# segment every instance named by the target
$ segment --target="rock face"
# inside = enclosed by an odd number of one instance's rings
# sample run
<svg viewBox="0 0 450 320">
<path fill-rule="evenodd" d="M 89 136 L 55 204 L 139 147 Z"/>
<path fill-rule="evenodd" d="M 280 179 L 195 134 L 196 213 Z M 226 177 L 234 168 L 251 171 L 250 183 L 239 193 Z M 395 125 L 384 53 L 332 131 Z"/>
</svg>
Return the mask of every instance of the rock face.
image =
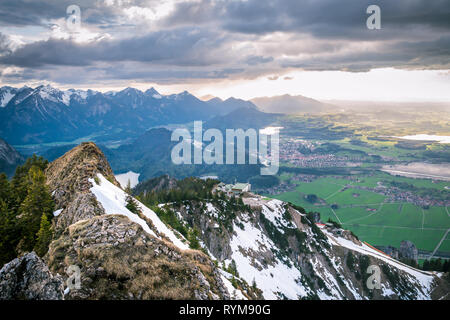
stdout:
<svg viewBox="0 0 450 320">
<path fill-rule="evenodd" d="M 80 270 L 81 288 L 73 288 L 66 294 L 65 299 L 229 299 L 230 296 L 215 265 L 207 255 L 197 250 L 182 250 L 156 231 L 152 221 L 144 220 L 155 233 L 147 233 L 142 226 L 123 215 L 117 215 L 109 209 L 108 214 L 92 192 L 93 184 L 99 185 L 98 174 L 102 175 L 116 187 L 120 187 L 114 176 L 109 164 L 102 152 L 94 143 L 82 143 L 49 165 L 46 171 L 47 181 L 58 209 L 63 209 L 53 220 L 55 235 L 45 259 L 51 271 L 63 275 L 64 279 L 68 278 L 67 270 L 72 266 L 77 266 Z M 117 195 L 112 197 L 112 201 L 117 201 Z"/>
<path fill-rule="evenodd" d="M 31 252 L 4 265 L 0 272 L 0 300 L 58 300 L 63 299 L 63 282 L 61 277 L 52 275 L 45 263 L 33 252 Z"/>
<path fill-rule="evenodd" d="M 300 208 L 295 208 L 281 201 L 269 200 L 251 194 L 243 197 L 244 205 L 234 204 L 230 201 L 220 199 L 185 201 L 181 204 L 167 204 L 161 209 L 172 210 L 190 224 L 201 230 L 200 236 L 203 243 L 210 253 L 219 261 L 219 265 L 225 263 L 229 271 L 232 260 L 239 276 L 238 281 L 253 283 L 261 290 L 263 299 L 409 299 L 427 299 L 445 297 L 443 293 L 448 286 L 438 277 L 432 274 L 411 268 L 393 259 L 360 241 L 349 231 L 332 226 L 316 225 L 314 214 L 307 214 Z M 371 289 L 367 283 L 370 274 L 368 271 L 370 266 L 379 268 L 381 288 Z"/>
<path fill-rule="evenodd" d="M 8 174 L 12 174 L 14 171 L 17 165 L 24 161 L 23 157 L 10 145 L 7 142 L 0 138 L 0 172 L 5 172 Z"/>
<path fill-rule="evenodd" d="M 177 180 L 173 178 L 172 178 L 168 175 L 163 175 L 163 176 L 155 178 L 150 179 L 139 184 L 138 184 L 134 190 L 135 195 L 136 194 L 145 193 L 143 194 L 154 192 L 159 192 L 163 190 L 167 190 L 165 191 L 171 190 L 177 187 Z"/>
<path fill-rule="evenodd" d="M 122 216 L 109 215 L 96 217 L 72 225 L 64 231 L 60 238 L 52 242 L 49 252 L 48 262 L 51 270 L 63 274 L 70 265 L 77 265 L 81 270 L 81 289 L 69 292 L 67 298 L 72 299 L 212 299 L 216 298 L 227 299 L 229 296 L 211 260 L 204 253 L 192 250 L 182 251 L 170 243 L 155 238 L 144 232 L 141 227 Z"/>
<path fill-rule="evenodd" d="M 410 241 L 402 241 L 400 245 L 399 252 L 399 256 L 402 258 L 409 259 L 413 260 L 417 262 L 418 258 L 418 250 L 414 244 Z"/>
<path fill-rule="evenodd" d="M 101 174 L 117 186 L 120 184 L 115 180 L 114 175 L 104 155 L 98 147 L 93 143 L 87 142 L 76 147 L 51 163 L 46 170 L 47 182 L 52 193 L 56 209 L 63 209 L 63 213 L 54 219 L 54 227 L 57 235 L 70 225 L 78 221 L 104 214 L 104 210 L 97 203 L 94 196 L 89 190 L 92 186 L 88 179 L 95 177 L 97 173 Z"/>
</svg>

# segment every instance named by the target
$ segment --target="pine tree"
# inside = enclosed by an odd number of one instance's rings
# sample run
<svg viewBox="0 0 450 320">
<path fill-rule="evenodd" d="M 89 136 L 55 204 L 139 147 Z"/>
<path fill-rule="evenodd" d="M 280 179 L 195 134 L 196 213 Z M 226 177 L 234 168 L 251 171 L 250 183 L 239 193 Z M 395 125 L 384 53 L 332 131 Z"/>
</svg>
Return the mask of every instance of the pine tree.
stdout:
<svg viewBox="0 0 450 320">
<path fill-rule="evenodd" d="M 126 208 L 130 211 L 136 214 L 139 214 L 141 210 L 139 207 L 138 203 L 134 200 L 132 196 L 128 195 L 127 194 L 126 201 Z"/>
<path fill-rule="evenodd" d="M 9 205 L 12 199 L 10 185 L 7 177 L 6 174 L 2 173 L 0 173 L 0 200 L 2 200 Z"/>
<path fill-rule="evenodd" d="M 188 231 L 188 235 L 187 238 L 189 242 L 189 245 L 191 249 L 197 249 L 197 250 L 201 248 L 200 241 L 199 243 L 198 237 L 199 233 L 198 233 L 197 229 L 191 229 Z"/>
<path fill-rule="evenodd" d="M 132 194 L 130 179 L 128 179 L 126 189 L 125 187 L 125 192 L 130 195 Z"/>
<path fill-rule="evenodd" d="M 3 264 L 9 262 L 17 256 L 16 251 L 16 246 L 20 239 L 20 234 L 16 224 L 15 214 L 8 206 L 4 200 L 0 199 L 0 266 L 3 266 Z"/>
<path fill-rule="evenodd" d="M 52 233 L 51 224 L 48 219 L 46 214 L 42 214 L 40 225 L 40 228 L 36 235 L 37 238 L 34 250 L 38 255 L 42 257 L 43 256 L 47 253 L 49 244 L 50 244 L 52 237 Z"/>
<path fill-rule="evenodd" d="M 14 195 L 14 210 L 18 210 L 20 205 L 24 200 L 28 193 L 29 185 L 33 182 L 29 179 L 31 178 L 29 174 L 33 167 L 38 169 L 43 172 L 46 168 L 48 164 L 48 161 L 41 157 L 37 157 L 36 155 L 31 156 L 33 157 L 28 158 L 25 164 L 16 168 L 15 174 L 12 179 L 10 187 L 13 195 Z"/>
<path fill-rule="evenodd" d="M 36 242 L 36 235 L 40 227 L 40 223 L 42 215 L 46 215 L 48 219 L 51 219 L 54 206 L 53 201 L 46 185 L 45 184 L 45 176 L 39 167 L 33 166 L 29 172 L 28 178 L 30 182 L 25 199 L 21 204 L 19 209 L 18 222 L 21 233 L 21 238 L 18 249 L 21 251 L 30 251 L 33 249 Z"/>
</svg>

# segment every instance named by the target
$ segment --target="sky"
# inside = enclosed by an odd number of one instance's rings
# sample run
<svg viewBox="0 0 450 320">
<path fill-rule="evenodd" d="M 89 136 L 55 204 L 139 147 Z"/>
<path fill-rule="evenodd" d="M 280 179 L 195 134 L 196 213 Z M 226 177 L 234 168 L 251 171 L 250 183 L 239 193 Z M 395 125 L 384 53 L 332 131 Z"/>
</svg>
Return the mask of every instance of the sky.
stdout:
<svg viewBox="0 0 450 320">
<path fill-rule="evenodd" d="M 369 0 L 109 0 L 1 0 L 0 5 L 0 84 L 13 86 L 49 84 L 62 88 L 94 89 L 104 91 L 133 87 L 144 89 L 154 87 L 164 94 L 187 90 L 198 96 L 213 95 L 224 99 L 232 96 L 245 99 L 286 94 L 307 96 L 318 99 L 393 101 L 450 101 L 450 1 L 446 0 Z M 369 30 L 366 25 L 368 5 L 379 5 L 381 14 L 381 29 Z M 77 11 L 67 13 L 69 5 L 80 9 L 79 19 L 73 19 Z"/>
</svg>

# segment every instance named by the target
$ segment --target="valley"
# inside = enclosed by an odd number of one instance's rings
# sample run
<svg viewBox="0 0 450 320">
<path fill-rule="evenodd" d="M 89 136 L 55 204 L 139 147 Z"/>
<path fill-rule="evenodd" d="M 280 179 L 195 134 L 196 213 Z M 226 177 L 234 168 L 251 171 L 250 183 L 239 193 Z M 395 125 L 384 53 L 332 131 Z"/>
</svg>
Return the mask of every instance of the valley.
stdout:
<svg viewBox="0 0 450 320">
<path fill-rule="evenodd" d="M 411 141 L 387 136 L 416 133 L 425 130 L 445 139 L 450 127 L 449 121 L 441 118 L 439 113 L 422 116 L 418 112 L 406 111 L 403 117 L 387 117 L 376 112 L 361 114 L 357 112 L 325 115 L 310 115 L 289 117 L 283 124 L 287 129 L 281 131 L 280 156 L 281 165 L 278 180 L 272 179 L 261 185 L 258 191 L 265 195 L 302 206 L 308 211 L 320 212 L 322 221 L 333 220 L 351 230 L 363 240 L 375 246 L 389 246 L 399 247 L 401 240 L 411 240 L 421 252 L 420 264 L 428 257 L 450 259 L 450 239 L 447 234 L 450 224 L 448 212 L 450 205 L 450 182 L 448 176 L 448 164 L 450 160 L 450 144 L 428 140 Z M 410 118 L 411 122 L 405 123 L 404 118 Z M 325 129 L 316 134 L 317 128 Z M 324 138 L 323 132 L 329 133 Z"/>
<path fill-rule="evenodd" d="M 119 234 L 123 227 L 144 231 L 139 237 L 161 248 L 163 242 L 169 242 L 169 265 L 173 254 L 180 255 L 184 269 L 199 264 L 209 284 L 204 283 L 200 274 L 183 281 L 199 283 L 201 291 L 175 286 L 166 293 L 146 287 L 144 296 L 139 296 L 134 277 L 147 277 L 139 273 L 141 266 L 131 265 L 125 270 L 106 264 L 101 254 L 88 246 L 86 250 L 99 258 L 100 269 L 108 268 L 107 274 L 133 274 L 131 281 L 116 284 L 128 286 L 128 291 L 112 292 L 106 287 L 94 290 L 64 294 L 65 299 L 123 297 L 128 292 L 141 297 L 193 297 L 197 299 L 335 299 L 436 298 L 429 273 L 421 270 L 434 261 L 440 261 L 435 270 L 443 270 L 442 261 L 450 260 L 450 183 L 448 176 L 450 145 L 440 140 L 411 140 L 399 138 L 424 132 L 441 137 L 448 135 L 449 123 L 432 112 L 426 117 L 404 110 L 388 116 L 377 111 L 329 113 L 328 104 L 326 113 L 284 114 L 261 112 L 255 104 L 241 100 L 202 102 L 184 93 L 158 98 L 176 101 L 180 105 L 172 107 L 183 109 L 187 98 L 203 108 L 222 106 L 203 118 L 203 129 L 218 129 L 222 134 L 228 129 L 261 129 L 275 127 L 280 129 L 279 172 L 273 176 L 260 175 L 261 164 L 226 165 L 206 164 L 175 165 L 171 159 L 171 150 L 177 142 L 171 140 L 171 132 L 179 127 L 193 131 L 193 116 L 152 120 L 131 129 L 134 119 L 131 115 L 120 123 L 113 115 L 101 131 L 80 131 L 75 139 L 63 140 L 64 134 L 25 144 L 20 130 L 12 140 L 20 143 L 13 145 L 22 155 L 11 153 L 19 162 L 25 157 L 37 154 L 52 162 L 47 173 L 56 203 L 53 225 L 58 240 L 50 243 L 50 256 L 43 257 L 54 272 L 60 272 L 64 262 L 58 258 L 67 254 L 73 258 L 75 254 L 62 244 L 74 242 L 73 231 L 92 242 L 89 234 L 109 224 L 111 233 L 130 250 L 130 244 Z M 367 260 L 383 261 L 386 280 L 382 292 L 367 291 L 361 283 Z M 251 193 L 224 195 L 217 189 L 218 182 L 233 183 L 250 182 Z M 128 89 L 115 93 L 103 94 L 102 99 L 125 95 L 127 105 L 139 97 L 145 100 L 146 93 Z M 398 288 L 388 268 L 408 273 L 404 280 L 414 285 Z M 406 244 L 418 251 L 411 259 L 393 255 Z M 42 90 L 58 95 L 62 92 L 39 87 L 29 94 L 42 103 Z M 134 254 L 143 256 L 149 264 L 154 263 L 140 246 Z M 140 107 L 145 114 L 156 105 L 143 103 Z M 77 257 L 87 270 L 92 267 L 82 257 Z M 4 110 L 11 112 L 14 96 Z M 192 250 L 200 253 L 186 255 L 179 251 Z M 107 255 L 124 255 L 122 251 L 111 251 Z M 69 234 L 61 234 L 67 228 L 74 230 Z M 88 222 L 78 222 L 82 217 L 87 217 Z M 74 183 L 67 181 L 67 171 Z M 62 186 L 55 175 L 65 181 Z M 348 259 L 359 259 L 355 265 Z M 104 277 L 102 271 L 94 277 Z M 406 129 L 405 118 L 410 120 Z"/>
</svg>

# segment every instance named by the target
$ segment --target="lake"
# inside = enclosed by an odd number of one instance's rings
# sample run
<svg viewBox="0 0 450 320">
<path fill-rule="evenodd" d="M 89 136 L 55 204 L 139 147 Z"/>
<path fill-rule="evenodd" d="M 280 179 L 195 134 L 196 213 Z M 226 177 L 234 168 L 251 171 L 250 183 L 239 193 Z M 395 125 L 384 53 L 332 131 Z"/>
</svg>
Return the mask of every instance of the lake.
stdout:
<svg viewBox="0 0 450 320">
<path fill-rule="evenodd" d="M 435 135 L 421 134 L 417 134 L 415 135 L 411 135 L 400 137 L 394 137 L 396 138 L 408 140 L 425 141 L 436 141 L 440 143 L 450 143 L 450 136 L 441 136 Z"/>
</svg>

